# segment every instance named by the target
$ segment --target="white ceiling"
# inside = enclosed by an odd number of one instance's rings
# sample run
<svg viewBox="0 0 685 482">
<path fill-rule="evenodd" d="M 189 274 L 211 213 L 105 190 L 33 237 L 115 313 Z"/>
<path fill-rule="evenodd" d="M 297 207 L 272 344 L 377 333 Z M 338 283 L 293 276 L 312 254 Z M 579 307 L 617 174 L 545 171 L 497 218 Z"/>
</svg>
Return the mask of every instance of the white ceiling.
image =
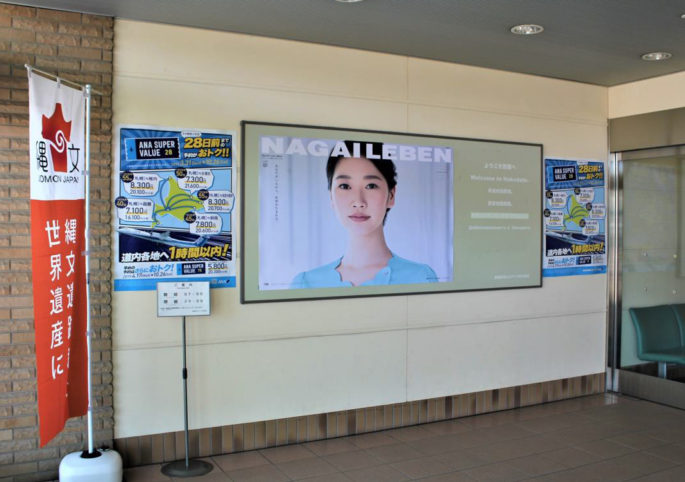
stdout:
<svg viewBox="0 0 685 482">
<path fill-rule="evenodd" d="M 685 70 L 685 8 L 685 0 L 365 0 L 359 3 L 341 3 L 331 0 L 27 0 L 11 3 L 105 15 L 121 18 L 190 26 L 347 47 L 438 60 L 610 86 Z M 544 33 L 533 36 L 514 36 L 509 31 L 512 25 L 534 22 L 545 27 Z M 669 51 L 673 56 L 669 61 L 645 62 L 639 56 L 651 51 Z"/>
</svg>

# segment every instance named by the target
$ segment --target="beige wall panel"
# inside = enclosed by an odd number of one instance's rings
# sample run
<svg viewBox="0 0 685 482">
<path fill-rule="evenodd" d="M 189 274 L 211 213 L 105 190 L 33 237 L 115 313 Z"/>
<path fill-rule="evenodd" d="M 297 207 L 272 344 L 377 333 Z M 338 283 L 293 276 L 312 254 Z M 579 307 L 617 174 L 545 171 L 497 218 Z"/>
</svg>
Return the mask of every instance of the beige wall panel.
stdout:
<svg viewBox="0 0 685 482">
<path fill-rule="evenodd" d="M 240 305 L 238 289 L 216 289 L 211 291 L 212 315 L 207 317 L 193 317 L 188 325 L 188 342 L 193 344 L 218 343 L 295 338 L 313 336 L 403 330 L 407 327 L 407 296 L 341 299 L 310 302 L 267 303 Z M 152 291 L 142 292 L 115 292 L 113 300 L 116 329 L 113 334 L 113 345 L 115 350 L 138 348 L 152 348 L 180 344 L 180 317 L 157 318 L 156 293 Z"/>
<path fill-rule="evenodd" d="M 118 438 L 133 435 L 161 433 L 173 430 L 183 430 L 183 398 L 181 373 L 182 365 L 182 355 L 179 342 L 177 346 L 157 349 L 118 351 L 115 347 L 113 354 L 113 367 L 114 385 L 113 402 L 115 409 L 114 437 Z M 193 413 L 198 404 L 194 394 L 189 394 L 189 413 Z M 198 368 L 188 364 L 190 380 L 199 373 L 192 371 Z M 180 322 L 174 327 L 180 341 Z"/>
<path fill-rule="evenodd" d="M 608 88 L 608 118 L 615 118 L 685 107 L 685 72 L 678 73 L 612 87 Z"/>
<path fill-rule="evenodd" d="M 520 142 L 539 143 L 543 144 L 543 156 L 551 157 L 606 160 L 608 156 L 607 131 L 606 120 L 598 123 L 587 123 L 567 121 L 554 118 L 544 119 L 524 115 L 500 114 L 490 112 L 419 105 L 409 105 L 409 113 L 408 128 L 410 132 L 428 133 L 440 135 Z"/>
<path fill-rule="evenodd" d="M 582 313 L 593 316 L 606 311 L 606 293 L 607 279 L 606 275 L 579 276 L 544 278 L 542 288 L 507 290 L 499 290 L 459 293 L 413 296 L 408 299 L 408 326 L 415 327 L 492 322 L 500 320 L 518 320 L 559 317 Z M 564 359 L 550 359 L 548 364 L 564 363 Z M 546 343 L 542 333 L 538 336 L 540 343 Z"/>
<path fill-rule="evenodd" d="M 406 332 L 341 336 L 233 344 L 217 344 L 188 347 L 189 425 L 191 429 L 321 413 L 361 407 L 388 404 L 405 398 L 405 377 Z M 116 438 L 179 430 L 183 430 L 182 389 L 181 370 L 182 362 L 180 346 L 154 350 L 121 350 L 115 362 L 115 375 L 126 380 L 127 388 L 115 390 Z"/>
<path fill-rule="evenodd" d="M 118 75 L 114 79 L 117 94 L 114 98 L 115 124 L 145 124 L 175 127 L 187 127 L 235 130 L 239 133 L 241 120 L 261 121 L 359 128 L 363 129 L 406 130 L 406 106 L 400 103 L 321 95 L 308 93 L 290 92 L 223 85 L 208 85 L 153 79 L 144 79 Z"/>
<path fill-rule="evenodd" d="M 112 315 L 114 322 L 114 327 L 112 335 L 112 345 L 116 355 L 117 350 L 136 347 L 157 348 L 179 345 L 181 341 L 181 326 L 179 317 L 157 317 L 157 297 L 155 291 L 112 291 Z M 204 323 L 206 317 L 187 318 L 191 320 L 199 319 Z"/>
<path fill-rule="evenodd" d="M 527 115 L 535 117 L 569 120 L 605 124 L 607 111 L 606 88 L 573 82 L 563 81 L 528 75 L 427 60 L 410 58 L 408 62 L 408 96 L 410 102 L 415 103 L 453 107 L 470 110 L 504 114 Z"/>
<path fill-rule="evenodd" d="M 506 387 L 602 372 L 605 368 L 605 358 L 606 322 L 604 313 L 596 313 L 518 321 L 410 330 L 408 339 L 407 382 L 407 395 L 409 400 L 413 400 Z M 566 363 L 556 363 L 562 360 Z"/>
<path fill-rule="evenodd" d="M 288 91 L 297 91 L 389 100 L 406 99 L 406 58 L 399 56 L 254 36 L 124 20 L 117 20 L 115 31 L 116 42 L 114 60 L 116 73 L 137 77 L 164 79 L 203 84 L 221 84 Z M 195 96 L 188 94 L 188 98 L 192 103 Z"/>
</svg>

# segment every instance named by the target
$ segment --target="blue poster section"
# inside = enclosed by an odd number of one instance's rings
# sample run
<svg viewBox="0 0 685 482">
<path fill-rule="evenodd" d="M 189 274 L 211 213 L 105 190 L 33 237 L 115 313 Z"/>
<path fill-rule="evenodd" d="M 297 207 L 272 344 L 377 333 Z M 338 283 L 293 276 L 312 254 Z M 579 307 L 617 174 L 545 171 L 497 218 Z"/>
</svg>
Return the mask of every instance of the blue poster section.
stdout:
<svg viewBox="0 0 685 482">
<path fill-rule="evenodd" d="M 149 128 L 121 128 L 119 150 L 119 187 L 115 203 L 115 244 L 116 252 L 114 289 L 118 291 L 154 290 L 158 281 L 209 281 L 212 288 L 236 286 L 233 250 L 234 177 L 233 172 L 233 133 L 165 130 Z"/>
<path fill-rule="evenodd" d="M 545 226 L 545 238 L 543 258 L 543 276 L 548 277 L 606 273 L 606 212 L 605 187 L 605 171 L 603 162 L 554 159 L 545 159 L 545 205 L 543 215 Z"/>
</svg>

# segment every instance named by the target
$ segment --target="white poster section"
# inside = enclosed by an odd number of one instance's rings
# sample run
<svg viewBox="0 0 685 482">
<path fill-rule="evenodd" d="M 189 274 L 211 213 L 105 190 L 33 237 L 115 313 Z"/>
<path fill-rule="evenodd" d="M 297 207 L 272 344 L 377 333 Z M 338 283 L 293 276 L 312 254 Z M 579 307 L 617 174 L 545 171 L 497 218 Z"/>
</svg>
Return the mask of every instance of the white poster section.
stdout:
<svg viewBox="0 0 685 482">
<path fill-rule="evenodd" d="M 213 290 L 212 314 L 200 324 L 190 324 L 189 364 L 196 368 L 189 387 L 190 429 L 322 413 L 528 384 L 603 372 L 605 365 L 606 274 L 545 278 L 540 288 L 240 305 L 238 289 Z M 547 158 L 603 159 L 606 155 L 606 88 L 411 58 L 212 31 L 119 20 L 115 22 L 114 124 L 191 125 L 238 131 L 242 119 L 540 143 Z M 181 430 L 181 400 L 178 395 L 179 333 L 167 321 L 156 318 L 155 293 L 149 291 L 113 292 L 113 337 L 115 438 Z"/>
</svg>

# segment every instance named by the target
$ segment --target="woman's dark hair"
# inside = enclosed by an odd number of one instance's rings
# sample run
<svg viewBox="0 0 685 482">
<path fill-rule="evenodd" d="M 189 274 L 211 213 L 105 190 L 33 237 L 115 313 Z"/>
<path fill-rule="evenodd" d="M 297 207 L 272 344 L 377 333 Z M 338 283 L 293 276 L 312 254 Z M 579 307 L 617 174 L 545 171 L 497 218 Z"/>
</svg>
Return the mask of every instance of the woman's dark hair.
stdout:
<svg viewBox="0 0 685 482">
<path fill-rule="evenodd" d="M 397 184 L 397 174 L 394 162 L 389 158 L 383 158 L 383 143 L 375 142 L 354 141 L 346 140 L 344 142 L 347 152 L 351 155 L 347 156 L 341 154 L 334 156 L 332 151 L 327 161 L 326 172 L 328 184 L 328 190 L 331 191 L 334 172 L 337 165 L 340 159 L 357 157 L 365 159 L 372 163 L 381 174 L 386 181 L 388 186 L 388 191 L 391 191 Z M 375 158 L 371 159 L 365 156 L 369 145 L 372 153 L 382 156 L 379 158 Z M 355 143 L 359 146 L 368 146 L 362 151 L 360 147 L 360 152 L 358 156 L 353 155 Z M 388 208 L 383 219 L 384 226 L 390 208 Z"/>
<path fill-rule="evenodd" d="M 390 192 L 397 184 L 397 174 L 395 164 L 391 159 L 382 157 L 383 149 L 383 143 L 375 142 L 355 141 L 345 140 L 344 143 L 346 148 L 350 155 L 346 156 L 341 154 L 333 156 L 332 152 L 327 161 L 326 172 L 328 184 L 328 190 L 331 190 L 334 172 L 339 161 L 344 158 L 348 158 L 357 157 L 365 159 L 371 162 L 382 175 L 386 181 Z M 361 150 L 358 156 L 353 155 L 355 143 L 359 146 L 371 146 L 371 151 L 381 157 L 372 159 L 367 158 L 365 154 L 369 147 Z"/>
</svg>

